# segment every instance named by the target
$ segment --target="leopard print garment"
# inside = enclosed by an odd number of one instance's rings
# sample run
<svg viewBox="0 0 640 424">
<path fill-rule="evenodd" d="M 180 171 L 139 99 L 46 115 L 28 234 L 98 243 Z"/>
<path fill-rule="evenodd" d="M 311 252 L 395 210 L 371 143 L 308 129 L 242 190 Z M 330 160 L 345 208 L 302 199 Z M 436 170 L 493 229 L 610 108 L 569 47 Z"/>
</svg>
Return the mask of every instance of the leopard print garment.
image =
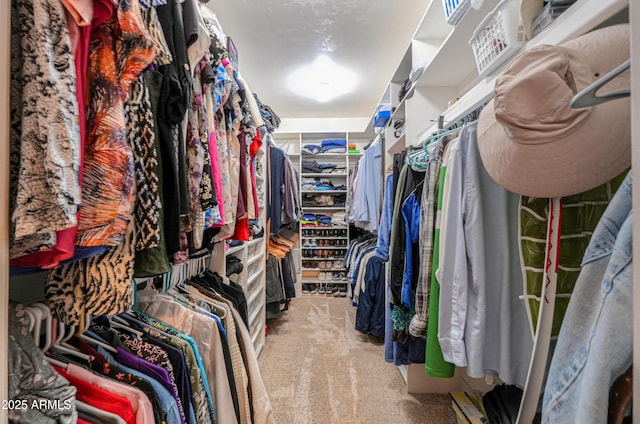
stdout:
<svg viewBox="0 0 640 424">
<path fill-rule="evenodd" d="M 158 164 L 158 153 L 155 147 L 155 135 L 153 125 L 153 118 L 149 96 L 149 90 L 143 73 L 131 85 L 125 107 L 125 117 L 127 124 L 127 136 L 129 145 L 133 152 L 135 168 L 136 195 L 134 213 L 136 232 L 136 251 L 157 247 L 160 239 L 160 222 L 159 211 L 162 206 L 159 195 L 159 180 L 157 172 Z"/>
<path fill-rule="evenodd" d="M 56 243 L 55 232 L 76 225 L 77 206 L 80 202 L 80 188 L 78 178 L 80 162 L 80 132 L 76 118 L 77 112 L 75 67 L 63 7 L 58 0 L 12 0 L 11 66 L 11 91 L 10 104 L 11 120 L 10 143 L 10 164 L 11 258 L 52 247 Z"/>
</svg>

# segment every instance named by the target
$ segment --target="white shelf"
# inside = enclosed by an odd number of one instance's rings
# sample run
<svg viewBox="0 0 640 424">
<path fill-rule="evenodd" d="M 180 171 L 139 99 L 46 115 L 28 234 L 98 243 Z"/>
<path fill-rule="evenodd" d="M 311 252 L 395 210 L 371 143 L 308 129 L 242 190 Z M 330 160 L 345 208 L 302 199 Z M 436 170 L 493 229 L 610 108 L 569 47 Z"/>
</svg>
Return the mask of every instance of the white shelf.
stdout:
<svg viewBox="0 0 640 424">
<path fill-rule="evenodd" d="M 257 308 L 252 312 L 250 313 L 249 318 L 249 327 L 252 328 L 253 328 L 256 318 L 259 317 L 263 307 L 259 307 L 261 308 Z M 248 304 L 251 305 L 251 303 Z"/>
<path fill-rule="evenodd" d="M 258 339 L 260 339 L 262 335 L 264 335 L 265 328 L 265 323 L 258 321 L 252 322 L 254 321 L 249 320 L 249 324 L 250 332 L 252 336 L 252 340 L 254 347 L 256 346 Z"/>
<path fill-rule="evenodd" d="M 262 296 L 264 296 L 264 291 L 262 290 L 256 290 L 249 295 L 248 304 L 251 308 L 253 308 L 257 305 L 256 301 Z M 257 307 L 259 308 L 254 309 L 259 310 L 261 306 Z"/>
<path fill-rule="evenodd" d="M 311 210 L 328 210 L 337 211 L 344 210 L 347 208 L 345 207 L 331 207 L 311 206 L 302 206 L 302 209 Z M 301 227 L 304 228 L 306 227 Z M 325 227 L 328 228 L 330 227 Z"/>
<path fill-rule="evenodd" d="M 314 226 L 316 227 L 308 226 L 302 226 L 301 228 L 304 230 L 310 230 L 308 229 L 315 230 L 345 230 L 349 228 L 346 226 Z"/>
<path fill-rule="evenodd" d="M 259 243 L 260 242 L 264 240 L 264 236 L 262 237 L 256 238 L 249 241 L 247 243 L 248 246 L 252 246 Z"/>
<path fill-rule="evenodd" d="M 345 177 L 349 175 L 345 173 L 301 173 L 301 177 Z"/>
<path fill-rule="evenodd" d="M 350 284 L 348 280 L 329 280 L 309 279 L 303 279 L 302 278 L 301 283 L 305 284 L 312 283 L 317 283 L 336 284 Z"/>
<path fill-rule="evenodd" d="M 237 246 L 229 247 L 228 248 L 226 251 L 226 255 L 231 255 L 236 253 L 239 252 L 244 249 L 246 243 L 244 243 Z"/>
<path fill-rule="evenodd" d="M 304 271 L 329 271 L 342 272 L 346 271 L 346 268 L 324 269 L 320 268 L 308 268 L 302 267 L 301 269 Z M 305 260 L 309 260 L 307 259 L 302 259 Z"/>
<path fill-rule="evenodd" d="M 345 194 L 349 191 L 345 190 L 314 190 L 310 191 L 301 191 L 302 194 Z"/>
<path fill-rule="evenodd" d="M 263 274 L 265 270 L 264 268 L 260 268 L 260 270 L 256 273 L 255 273 L 248 277 L 247 281 L 247 285 L 248 287 L 252 286 L 259 277 Z"/>
<path fill-rule="evenodd" d="M 391 154 L 393 154 L 401 152 L 406 146 L 406 133 L 403 133 L 401 137 L 397 139 L 385 141 L 385 147 L 387 151 Z"/>
<path fill-rule="evenodd" d="M 331 246 L 327 247 L 321 246 L 302 246 L 303 249 L 316 249 L 333 250 L 337 250 L 344 249 L 344 250 L 348 249 L 348 246 Z"/>
<path fill-rule="evenodd" d="M 252 265 L 257 262 L 262 258 L 264 257 L 264 251 L 261 251 L 248 260 L 248 265 Z"/>
<path fill-rule="evenodd" d="M 391 113 L 390 122 L 405 118 L 406 103 L 407 95 L 405 95 L 405 96 L 400 102 L 392 114 Z"/>
<path fill-rule="evenodd" d="M 307 154 L 301 154 L 302 159 L 309 158 L 316 158 L 320 157 L 329 158 L 345 158 L 347 155 L 346 151 L 345 153 L 327 153 Z"/>
<path fill-rule="evenodd" d="M 585 33 L 599 23 L 615 15 L 625 9 L 628 4 L 626 0 L 579 0 L 569 8 L 539 34 L 521 47 L 517 54 L 543 44 L 559 44 L 574 38 Z M 508 59 L 493 72 L 494 75 L 482 78 L 455 103 L 443 112 L 445 124 L 455 122 L 480 105 L 489 101 L 493 96 L 493 92 L 496 76 L 509 64 Z M 437 124 L 432 124 L 421 131 L 420 135 L 413 145 L 421 143 L 425 136 L 437 130 Z M 426 83 L 425 74 L 418 81 Z M 474 69 L 476 64 L 472 64 Z"/>
</svg>

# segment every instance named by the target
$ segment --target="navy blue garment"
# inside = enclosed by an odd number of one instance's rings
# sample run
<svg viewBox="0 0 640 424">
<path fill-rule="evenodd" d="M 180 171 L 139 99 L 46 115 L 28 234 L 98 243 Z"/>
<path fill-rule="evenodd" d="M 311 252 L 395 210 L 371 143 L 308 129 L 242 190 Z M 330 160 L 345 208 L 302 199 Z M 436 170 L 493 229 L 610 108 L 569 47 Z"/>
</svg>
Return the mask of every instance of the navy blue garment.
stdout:
<svg viewBox="0 0 640 424">
<path fill-rule="evenodd" d="M 293 259 L 291 253 L 292 252 L 288 252 L 285 258 L 281 260 L 282 272 L 283 283 L 285 296 L 286 299 L 290 299 L 296 297 L 295 288 L 295 284 L 292 263 Z"/>
<path fill-rule="evenodd" d="M 370 258 L 366 266 L 365 277 L 365 291 L 360 294 L 356 316 L 355 329 L 363 333 L 384 338 L 385 326 L 385 313 L 384 309 L 385 305 L 385 261 L 375 256 Z"/>
<path fill-rule="evenodd" d="M 268 215 L 271 219 L 270 230 L 271 234 L 279 234 L 281 225 L 281 215 L 283 208 L 283 186 L 284 182 L 283 178 L 284 172 L 285 155 L 283 151 L 270 145 L 270 160 L 269 165 L 270 169 L 269 176 L 270 180 L 268 210 Z"/>
</svg>

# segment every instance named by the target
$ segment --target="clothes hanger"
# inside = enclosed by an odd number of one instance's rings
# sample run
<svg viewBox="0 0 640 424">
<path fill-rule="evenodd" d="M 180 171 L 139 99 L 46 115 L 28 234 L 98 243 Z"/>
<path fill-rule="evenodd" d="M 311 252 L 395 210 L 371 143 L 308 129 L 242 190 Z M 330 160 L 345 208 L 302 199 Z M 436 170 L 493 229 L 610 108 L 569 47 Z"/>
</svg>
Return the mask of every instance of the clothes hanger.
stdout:
<svg viewBox="0 0 640 424">
<path fill-rule="evenodd" d="M 194 291 L 192 292 L 181 286 L 175 288 L 182 291 L 186 294 L 196 297 L 209 305 L 214 309 L 214 313 L 221 319 L 226 319 L 226 310 L 213 302 L 213 299 L 210 299 L 200 293 Z"/>
<path fill-rule="evenodd" d="M 591 107 L 613 100 L 629 97 L 630 95 L 630 89 L 623 89 L 609 92 L 602 95 L 597 95 L 597 91 L 616 77 L 630 68 L 630 58 L 620 65 L 597 80 L 588 86 L 573 97 L 570 102 L 570 107 L 575 109 Z"/>
<path fill-rule="evenodd" d="M 42 318 L 40 311 L 30 306 L 25 306 L 24 309 L 25 314 L 28 318 L 28 330 L 32 337 L 35 345 L 39 347 L 39 339 L 40 329 Z"/>
<path fill-rule="evenodd" d="M 100 346 L 109 351 L 113 353 L 117 353 L 118 352 L 116 348 L 111 345 L 108 344 L 94 338 L 87 334 L 83 333 L 81 334 L 75 335 L 80 339 L 91 345 L 96 346 Z"/>
<path fill-rule="evenodd" d="M 143 337 L 143 333 L 130 327 L 126 321 L 116 315 L 108 317 L 109 326 L 113 329 L 118 329 L 134 335 L 139 339 Z"/>
<path fill-rule="evenodd" d="M 65 323 L 59 322 L 59 336 L 53 344 L 51 348 L 52 351 L 60 353 L 68 354 L 77 358 L 79 358 L 87 362 L 93 360 L 93 357 L 90 356 L 81 352 L 70 345 L 63 345 L 64 342 L 72 337 L 74 333 L 75 326 L 71 326 L 71 327 L 67 333 Z"/>
<path fill-rule="evenodd" d="M 461 129 L 461 127 L 457 127 L 459 128 L 455 128 L 448 130 L 439 130 L 433 133 L 424 140 L 422 144 L 422 148 L 426 150 L 427 147 L 431 144 L 438 141 L 443 137 L 449 135 L 459 132 Z"/>
<path fill-rule="evenodd" d="M 41 340 L 40 333 L 40 329 L 36 334 L 38 335 L 39 341 L 37 344 L 41 349 L 44 352 L 48 351 L 53 343 L 52 336 L 53 318 L 49 307 L 41 303 L 35 303 L 31 306 L 40 311 L 45 322 L 45 337 L 44 346 L 40 346 Z"/>
</svg>

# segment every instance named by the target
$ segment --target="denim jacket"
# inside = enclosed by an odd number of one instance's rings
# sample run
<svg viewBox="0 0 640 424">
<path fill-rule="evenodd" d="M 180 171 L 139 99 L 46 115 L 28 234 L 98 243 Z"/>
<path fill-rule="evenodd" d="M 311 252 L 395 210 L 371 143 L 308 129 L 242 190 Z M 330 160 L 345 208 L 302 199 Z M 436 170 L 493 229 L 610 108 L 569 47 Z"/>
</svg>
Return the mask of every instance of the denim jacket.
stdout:
<svg viewBox="0 0 640 424">
<path fill-rule="evenodd" d="M 632 302 L 633 281 L 632 276 L 632 178 L 630 172 L 609 205 L 594 232 L 582 262 L 582 268 L 566 312 L 550 367 L 543 400 L 542 423 L 602 423 L 607 421 L 609 390 L 614 380 L 632 364 L 632 335 L 633 331 Z"/>
</svg>

